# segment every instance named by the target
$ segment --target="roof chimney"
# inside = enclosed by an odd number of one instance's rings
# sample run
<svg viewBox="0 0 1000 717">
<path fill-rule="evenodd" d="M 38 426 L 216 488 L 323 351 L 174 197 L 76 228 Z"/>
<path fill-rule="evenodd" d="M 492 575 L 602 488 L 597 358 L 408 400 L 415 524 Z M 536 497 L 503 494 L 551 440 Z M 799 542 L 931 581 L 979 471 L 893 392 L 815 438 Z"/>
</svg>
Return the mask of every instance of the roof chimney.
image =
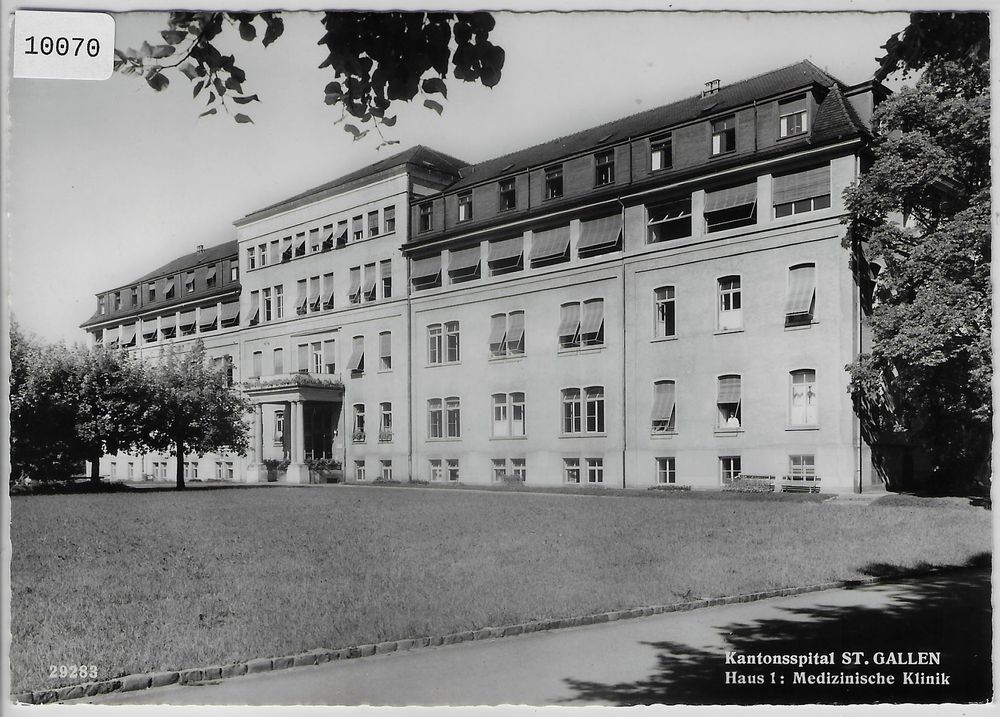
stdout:
<svg viewBox="0 0 1000 717">
<path fill-rule="evenodd" d="M 204 250 L 204 245 L 200 245 L 202 244 L 196 246 L 196 253 L 202 253 Z"/>
<path fill-rule="evenodd" d="M 714 79 L 705 83 L 705 87 L 702 93 L 702 97 L 706 97 L 718 93 L 720 86 L 720 79 Z"/>
</svg>

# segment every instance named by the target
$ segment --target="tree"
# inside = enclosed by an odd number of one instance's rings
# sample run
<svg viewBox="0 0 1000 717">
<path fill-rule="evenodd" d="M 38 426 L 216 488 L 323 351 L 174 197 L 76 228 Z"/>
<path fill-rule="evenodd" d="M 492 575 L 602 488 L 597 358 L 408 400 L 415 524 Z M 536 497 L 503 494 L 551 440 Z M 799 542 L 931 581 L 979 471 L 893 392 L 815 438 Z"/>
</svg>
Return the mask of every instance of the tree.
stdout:
<svg viewBox="0 0 1000 717">
<path fill-rule="evenodd" d="M 152 418 L 152 429 L 148 435 L 147 446 L 149 450 L 173 454 L 176 458 L 176 482 L 178 490 L 185 488 L 183 468 L 184 456 L 190 453 L 202 454 L 226 450 L 243 454 L 249 445 L 248 429 L 243 417 L 250 411 L 249 401 L 228 386 L 226 364 L 219 363 L 212 365 L 207 358 L 203 343 L 199 338 L 189 350 L 183 350 L 173 347 L 164 353 L 161 361 L 150 369 L 155 389 L 155 405 Z"/>
<path fill-rule="evenodd" d="M 325 12 L 321 18 L 323 33 L 318 43 L 327 47 L 328 55 L 319 68 L 329 68 L 334 76 L 324 89 L 325 103 L 341 108 L 340 122 L 348 117 L 378 129 L 395 125 L 394 102 L 412 100 L 421 92 L 424 106 L 440 114 L 444 108 L 437 98 L 447 99 L 448 72 L 457 80 L 481 83 L 490 89 L 499 82 L 505 57 L 503 49 L 489 41 L 496 22 L 489 13 L 394 12 Z M 204 96 L 207 109 L 201 115 L 215 115 L 220 106 L 229 113 L 228 100 L 240 107 L 259 100 L 258 95 L 244 92 L 245 74 L 232 55 L 223 55 L 213 43 L 227 28 L 236 28 L 241 39 L 251 43 L 259 38 L 265 48 L 281 37 L 285 28 L 280 13 L 173 12 L 161 34 L 164 44 L 143 43 L 139 49 L 115 49 L 115 68 L 124 73 L 141 75 L 156 92 L 168 87 L 172 70 L 185 75 L 193 85 L 193 97 Z M 343 126 L 357 140 L 369 133 L 351 122 Z M 232 115 L 237 123 L 253 122 L 245 112 Z"/>
<path fill-rule="evenodd" d="M 902 432 L 927 455 L 937 488 L 952 489 L 968 478 L 988 478 L 991 440 L 991 263 L 989 101 L 989 28 L 986 14 L 912 14 L 910 25 L 886 44 L 887 55 L 881 59 L 881 72 L 923 70 L 917 82 L 884 101 L 874 113 L 875 140 L 871 165 L 858 184 L 846 192 L 848 234 L 845 243 L 853 250 L 855 277 L 859 280 L 870 317 L 872 349 L 850 365 L 851 390 L 870 441 L 893 432 Z"/>
</svg>

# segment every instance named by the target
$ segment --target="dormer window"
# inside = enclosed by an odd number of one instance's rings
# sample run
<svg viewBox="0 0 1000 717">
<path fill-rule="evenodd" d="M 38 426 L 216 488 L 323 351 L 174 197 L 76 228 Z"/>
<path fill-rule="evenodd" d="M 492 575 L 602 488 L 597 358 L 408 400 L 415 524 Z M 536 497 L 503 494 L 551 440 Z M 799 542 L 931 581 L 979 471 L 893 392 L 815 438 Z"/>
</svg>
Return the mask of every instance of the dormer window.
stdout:
<svg viewBox="0 0 1000 717">
<path fill-rule="evenodd" d="M 511 210 L 516 208 L 516 185 L 514 177 L 499 181 L 499 207 L 500 211 Z"/>
<path fill-rule="evenodd" d="M 604 186 L 614 183 L 615 179 L 615 169 L 614 154 L 613 149 L 595 154 L 595 186 Z"/>
<path fill-rule="evenodd" d="M 433 226 L 433 206 L 430 201 L 419 206 L 419 231 L 422 232 L 430 231 Z"/>
<path fill-rule="evenodd" d="M 712 156 L 716 156 L 736 151 L 736 123 L 735 116 L 730 116 L 712 122 Z"/>
<path fill-rule="evenodd" d="M 563 196 L 563 169 L 561 165 L 550 167 L 545 170 L 545 199 L 555 199 Z"/>
<path fill-rule="evenodd" d="M 779 137 L 784 138 L 806 133 L 808 129 L 808 122 L 807 99 L 805 95 L 794 99 L 784 101 L 779 103 Z"/>
<path fill-rule="evenodd" d="M 459 194 L 457 199 L 458 203 L 458 222 L 464 222 L 472 219 L 472 192 L 464 192 L 466 193 Z"/>
<path fill-rule="evenodd" d="M 655 172 L 664 169 L 672 168 L 672 135 L 668 135 L 652 139 L 650 142 L 650 158 L 651 156 L 650 170 Z"/>
</svg>

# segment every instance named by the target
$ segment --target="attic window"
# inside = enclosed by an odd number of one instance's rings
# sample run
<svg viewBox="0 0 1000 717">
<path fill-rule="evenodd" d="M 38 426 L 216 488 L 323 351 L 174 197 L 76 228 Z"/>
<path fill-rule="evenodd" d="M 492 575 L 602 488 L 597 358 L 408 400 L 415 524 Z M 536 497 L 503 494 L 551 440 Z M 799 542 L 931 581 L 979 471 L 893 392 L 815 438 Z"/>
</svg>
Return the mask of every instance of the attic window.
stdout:
<svg viewBox="0 0 1000 717">
<path fill-rule="evenodd" d="M 785 101 L 779 102 L 779 137 L 784 138 L 806 133 L 808 129 L 808 116 L 806 98 L 804 95 Z"/>
</svg>

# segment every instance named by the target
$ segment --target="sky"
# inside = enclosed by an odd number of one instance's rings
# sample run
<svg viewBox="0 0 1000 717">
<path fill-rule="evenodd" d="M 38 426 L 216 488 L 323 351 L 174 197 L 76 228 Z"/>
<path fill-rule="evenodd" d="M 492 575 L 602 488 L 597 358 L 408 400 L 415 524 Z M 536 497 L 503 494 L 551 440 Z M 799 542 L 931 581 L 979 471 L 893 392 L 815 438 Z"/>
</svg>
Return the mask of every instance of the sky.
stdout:
<svg viewBox="0 0 1000 717">
<path fill-rule="evenodd" d="M 287 14 L 285 35 L 268 49 L 234 40 L 226 43 L 248 75 L 244 89 L 262 98 L 251 106 L 254 124 L 237 124 L 225 116 L 197 118 L 204 106 L 191 98 L 191 84 L 178 74 L 165 91 L 156 94 L 139 78 L 116 74 L 106 81 L 10 80 L 6 204 L 8 307 L 22 327 L 48 340 L 82 341 L 85 333 L 78 326 L 96 310 L 95 293 L 125 284 L 179 255 L 235 238 L 233 220 L 418 143 L 472 163 L 701 92 L 704 82 L 718 77 L 723 85 L 807 58 L 849 85 L 872 77 L 883 42 L 906 25 L 906 14 L 858 13 L 577 12 L 573 13 L 497 13 L 492 39 L 507 51 L 502 80 L 493 90 L 452 80 L 441 117 L 416 102 L 400 110 L 397 125 L 385 134 L 400 144 L 379 149 L 375 132 L 357 143 L 335 123 L 341 113 L 323 103 L 323 89 L 333 73 L 317 68 L 323 58 L 319 14 Z M 162 13 L 116 14 L 116 47 L 138 47 L 143 40 L 156 41 L 167 17 Z"/>
</svg>

